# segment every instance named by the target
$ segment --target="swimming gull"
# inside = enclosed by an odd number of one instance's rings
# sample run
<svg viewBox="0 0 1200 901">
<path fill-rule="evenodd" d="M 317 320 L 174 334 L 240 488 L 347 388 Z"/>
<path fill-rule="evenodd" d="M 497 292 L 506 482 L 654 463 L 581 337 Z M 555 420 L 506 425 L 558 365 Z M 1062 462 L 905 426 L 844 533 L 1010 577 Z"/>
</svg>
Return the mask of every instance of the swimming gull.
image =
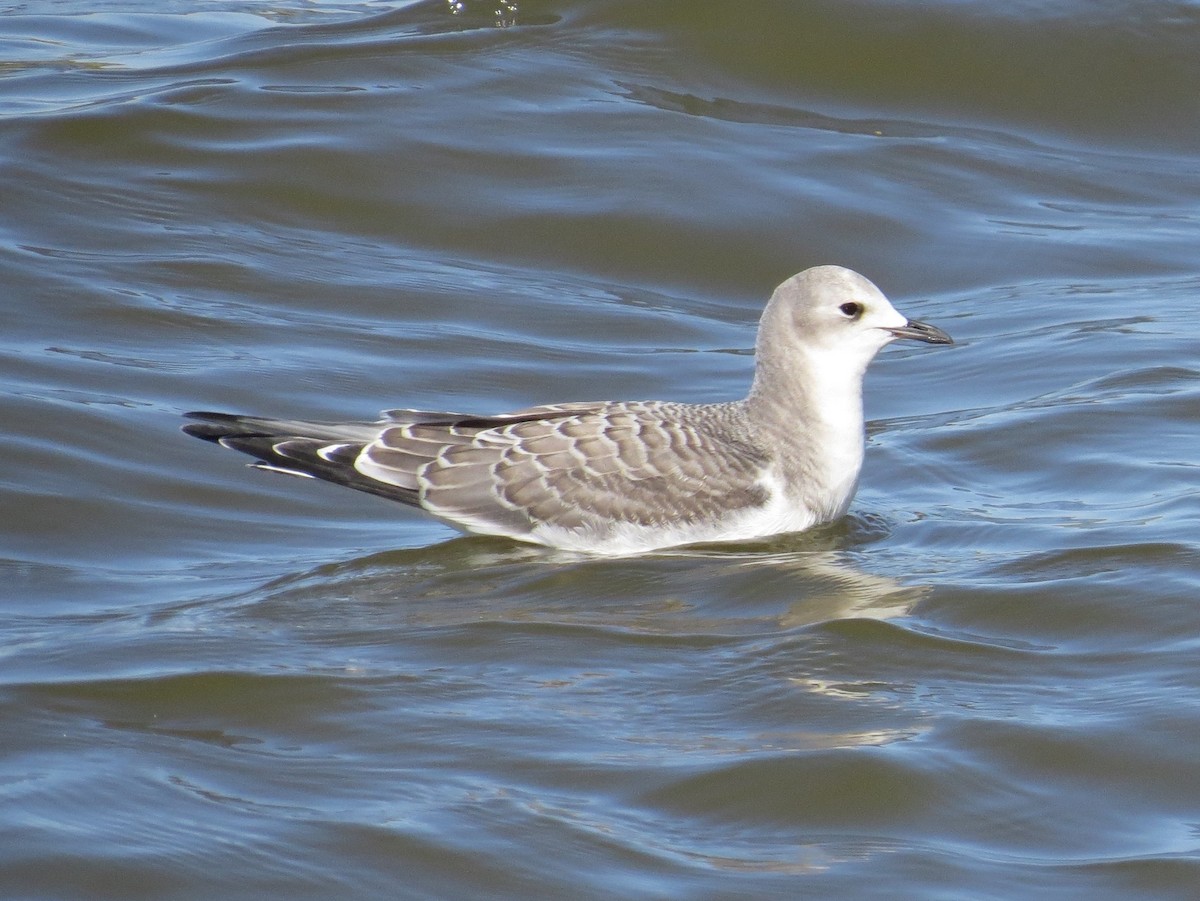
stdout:
<svg viewBox="0 0 1200 901">
<path fill-rule="evenodd" d="M 189 412 L 185 433 L 257 457 L 256 468 L 328 481 L 415 506 L 460 529 L 587 553 L 629 554 L 696 542 L 741 541 L 805 529 L 843 516 L 857 487 L 864 447 L 862 384 L 866 368 L 880 349 L 896 338 L 946 345 L 953 340 L 939 328 L 901 316 L 874 284 L 860 274 L 838 266 L 818 266 L 795 275 L 775 289 L 758 326 L 754 380 L 745 400 L 699 405 L 657 401 L 548 404 L 494 416 L 403 409 L 386 411 L 378 421 L 338 423 L 279 420 L 210 412 Z"/>
</svg>

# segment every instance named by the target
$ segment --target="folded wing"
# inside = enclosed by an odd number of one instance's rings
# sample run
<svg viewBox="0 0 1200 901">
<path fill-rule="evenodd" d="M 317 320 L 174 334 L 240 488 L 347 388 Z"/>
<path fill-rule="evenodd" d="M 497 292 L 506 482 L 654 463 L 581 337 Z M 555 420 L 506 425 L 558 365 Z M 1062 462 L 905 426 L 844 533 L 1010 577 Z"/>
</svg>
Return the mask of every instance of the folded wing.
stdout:
<svg viewBox="0 0 1200 901">
<path fill-rule="evenodd" d="M 354 464 L 359 473 L 416 495 L 420 505 L 438 517 L 476 531 L 520 537 L 545 528 L 602 534 L 622 525 L 650 527 L 712 521 L 743 508 L 761 506 L 766 500 L 764 455 L 746 441 L 743 423 L 724 423 L 720 416 L 692 417 L 681 415 L 678 405 L 657 403 L 576 404 L 531 408 L 508 416 L 438 421 L 397 422 L 384 428 L 377 439 L 364 448 Z"/>
</svg>

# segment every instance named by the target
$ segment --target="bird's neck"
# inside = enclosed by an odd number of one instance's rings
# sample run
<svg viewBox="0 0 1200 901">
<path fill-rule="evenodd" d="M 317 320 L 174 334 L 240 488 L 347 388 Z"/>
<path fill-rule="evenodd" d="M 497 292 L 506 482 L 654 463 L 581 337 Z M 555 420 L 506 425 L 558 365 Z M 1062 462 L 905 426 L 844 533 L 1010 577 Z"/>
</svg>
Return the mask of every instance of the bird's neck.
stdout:
<svg viewBox="0 0 1200 901">
<path fill-rule="evenodd" d="M 864 433 L 862 390 L 865 367 L 848 366 L 846 359 L 816 351 L 805 351 L 800 358 L 792 357 L 786 367 L 771 365 L 770 361 L 760 361 L 747 402 L 747 412 L 759 426 L 772 434 L 782 448 L 781 461 L 786 468 L 834 499 L 836 505 L 844 507 L 855 489 L 863 457 Z"/>
</svg>

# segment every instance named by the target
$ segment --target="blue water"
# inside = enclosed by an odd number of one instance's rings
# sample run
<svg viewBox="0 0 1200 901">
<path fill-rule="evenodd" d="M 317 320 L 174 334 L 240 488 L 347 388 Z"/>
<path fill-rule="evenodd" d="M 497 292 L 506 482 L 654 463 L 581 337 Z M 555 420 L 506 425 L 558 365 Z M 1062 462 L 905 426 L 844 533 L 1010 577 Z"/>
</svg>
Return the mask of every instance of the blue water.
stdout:
<svg viewBox="0 0 1200 901">
<path fill-rule="evenodd" d="M 1200 153 L 1200 9 L 1193 3 L 721 3 L 523 2 L 498 25 L 493 4 L 468 3 L 459 16 L 442 3 L 32 3 L 5 9 L 0 44 L 0 449 L 0 894 L 7 898 L 1195 898 L 1200 880 L 1200 600 L 1197 476 Z M 397 405 L 495 412 L 550 400 L 735 398 L 747 388 L 756 318 L 775 283 L 820 262 L 852 266 L 874 279 L 904 313 L 947 329 L 954 348 L 889 347 L 867 378 L 868 447 L 862 487 L 847 520 L 800 536 L 618 560 L 587 560 L 456 533 L 397 505 L 327 486 L 268 476 L 177 432 L 183 410 L 212 408 L 302 418 L 363 418 Z"/>
</svg>

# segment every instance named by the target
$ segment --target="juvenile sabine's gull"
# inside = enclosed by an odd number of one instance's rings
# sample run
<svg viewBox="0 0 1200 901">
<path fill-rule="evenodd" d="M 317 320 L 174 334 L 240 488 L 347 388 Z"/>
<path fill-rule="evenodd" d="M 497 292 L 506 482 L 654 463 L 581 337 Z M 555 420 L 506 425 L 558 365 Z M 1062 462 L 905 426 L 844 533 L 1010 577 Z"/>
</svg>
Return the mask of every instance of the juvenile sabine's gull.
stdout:
<svg viewBox="0 0 1200 901">
<path fill-rule="evenodd" d="M 415 506 L 460 529 L 596 554 L 630 554 L 695 542 L 741 541 L 805 529 L 843 516 L 856 490 L 864 449 L 862 386 L 865 370 L 880 349 L 896 338 L 943 345 L 954 343 L 940 328 L 904 318 L 870 280 L 846 268 L 820 265 L 792 277 L 776 288 L 759 322 L 754 380 L 745 400 L 701 405 L 658 401 L 555 403 L 493 416 L 401 409 L 384 412 L 380 421 L 337 423 L 279 420 L 210 412 L 189 412 L 185 433 L 257 457 L 256 468 L 324 480 Z"/>
</svg>

